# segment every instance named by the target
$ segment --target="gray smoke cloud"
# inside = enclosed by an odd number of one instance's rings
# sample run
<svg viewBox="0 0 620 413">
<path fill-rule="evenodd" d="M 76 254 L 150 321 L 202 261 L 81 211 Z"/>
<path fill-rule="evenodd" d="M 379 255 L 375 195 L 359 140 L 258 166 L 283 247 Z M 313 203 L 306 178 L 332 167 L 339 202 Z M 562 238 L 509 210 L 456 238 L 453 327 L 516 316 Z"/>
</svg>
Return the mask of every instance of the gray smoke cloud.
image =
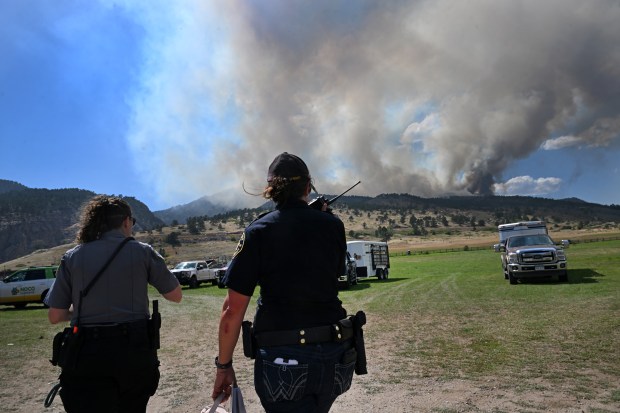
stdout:
<svg viewBox="0 0 620 413">
<path fill-rule="evenodd" d="M 558 188 L 558 178 L 503 177 L 506 167 L 538 150 L 552 150 L 574 145 L 600 147 L 618 143 L 620 120 L 620 3 L 610 0 L 482 1 L 300 1 L 286 0 L 256 1 L 226 0 L 207 6 L 202 2 L 185 2 L 184 25 L 171 39 L 153 47 L 169 54 L 152 72 L 146 87 L 152 91 L 147 99 L 138 104 L 131 139 L 137 151 L 152 145 L 151 154 L 162 162 L 161 172 L 151 171 L 152 179 L 170 187 L 180 174 L 191 187 L 210 192 L 242 182 L 261 189 L 270 160 L 282 150 L 298 154 L 307 161 L 320 191 L 335 194 L 360 179 L 364 182 L 355 192 L 371 195 L 395 192 L 429 196 L 469 193 L 478 194 L 507 193 L 509 185 Z M 216 104 L 206 115 L 226 118 L 229 109 L 234 112 L 233 133 L 211 134 L 208 145 L 195 124 L 206 112 L 200 109 L 203 98 Z M 213 49 L 200 47 L 201 32 L 207 29 L 222 33 L 225 43 Z M 208 167 L 175 155 L 204 145 Z M 168 91 L 153 92 L 152 83 L 165 84 L 167 79 L 173 84 Z M 176 102 L 156 112 L 148 102 Z M 182 116 L 168 127 L 167 119 Z M 221 67 L 212 63 L 216 54 Z"/>
</svg>

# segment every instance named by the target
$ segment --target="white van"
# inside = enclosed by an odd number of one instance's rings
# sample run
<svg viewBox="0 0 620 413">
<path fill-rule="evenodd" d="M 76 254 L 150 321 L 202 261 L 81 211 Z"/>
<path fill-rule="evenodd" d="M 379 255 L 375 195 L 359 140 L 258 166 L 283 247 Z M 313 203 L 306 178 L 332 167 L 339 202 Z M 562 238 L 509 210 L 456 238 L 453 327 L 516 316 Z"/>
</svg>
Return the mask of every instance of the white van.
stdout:
<svg viewBox="0 0 620 413">
<path fill-rule="evenodd" d="M 375 275 L 380 280 L 388 278 L 390 265 L 389 260 L 389 251 L 387 242 L 371 241 L 349 241 L 347 244 L 347 249 L 355 261 L 357 269 L 357 278 L 367 278 Z"/>
</svg>

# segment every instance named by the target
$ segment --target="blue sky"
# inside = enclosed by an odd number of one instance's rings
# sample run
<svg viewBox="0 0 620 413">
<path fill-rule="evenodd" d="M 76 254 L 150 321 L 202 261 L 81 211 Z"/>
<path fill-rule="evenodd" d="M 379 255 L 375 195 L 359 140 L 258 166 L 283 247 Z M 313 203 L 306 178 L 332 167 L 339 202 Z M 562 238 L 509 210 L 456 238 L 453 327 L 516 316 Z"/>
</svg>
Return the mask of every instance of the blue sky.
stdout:
<svg viewBox="0 0 620 413">
<path fill-rule="evenodd" d="M 3 156 L 0 177 L 35 188 L 80 188 L 102 193 L 136 196 L 154 211 L 189 202 L 205 195 L 215 195 L 226 201 L 256 202 L 243 193 L 242 186 L 259 193 L 270 161 L 281 151 L 295 152 L 307 161 L 319 191 L 335 195 L 361 179 L 354 194 L 409 193 L 425 197 L 472 193 L 541 196 L 551 198 L 576 197 L 601 204 L 620 204 L 620 5 L 611 1 L 550 0 L 545 2 L 443 1 L 382 2 L 366 1 L 243 1 L 17 0 L 0 2 L 0 140 Z"/>
</svg>

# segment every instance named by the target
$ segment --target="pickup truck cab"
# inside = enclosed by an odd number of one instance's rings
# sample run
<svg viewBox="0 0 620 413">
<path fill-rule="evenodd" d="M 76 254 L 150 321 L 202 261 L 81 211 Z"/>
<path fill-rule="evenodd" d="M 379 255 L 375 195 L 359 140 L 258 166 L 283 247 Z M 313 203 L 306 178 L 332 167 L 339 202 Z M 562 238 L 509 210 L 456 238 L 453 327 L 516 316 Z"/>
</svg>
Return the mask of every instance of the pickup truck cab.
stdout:
<svg viewBox="0 0 620 413">
<path fill-rule="evenodd" d="M 54 282 L 58 266 L 44 266 L 42 267 L 31 267 L 16 271 L 5 278 L 0 283 L 0 305 L 12 305 L 16 308 L 23 308 L 29 303 L 42 303 Z"/>
<path fill-rule="evenodd" d="M 199 260 L 195 261 L 185 261 L 178 264 L 171 270 L 181 285 L 186 285 L 193 289 L 198 287 L 201 283 L 210 281 L 213 285 L 217 285 L 217 274 L 215 270 L 216 265 L 215 260 Z"/>
</svg>

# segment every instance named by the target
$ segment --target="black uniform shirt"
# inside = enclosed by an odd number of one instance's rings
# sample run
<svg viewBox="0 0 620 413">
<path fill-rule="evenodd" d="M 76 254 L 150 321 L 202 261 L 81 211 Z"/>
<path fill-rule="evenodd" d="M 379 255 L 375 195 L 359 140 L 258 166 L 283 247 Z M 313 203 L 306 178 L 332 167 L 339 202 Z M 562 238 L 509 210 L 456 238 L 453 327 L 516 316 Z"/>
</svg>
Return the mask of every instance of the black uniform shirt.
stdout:
<svg viewBox="0 0 620 413">
<path fill-rule="evenodd" d="M 162 294 L 170 292 L 180 284 L 167 267 L 164 260 L 150 245 L 136 241 L 129 241 L 120 251 L 83 300 L 80 324 L 116 323 L 147 319 L 149 315 L 147 287 L 150 283 Z M 55 281 L 46 298 L 46 303 L 51 307 L 68 309 L 72 303 L 74 307 L 72 326 L 76 321 L 80 291 L 87 286 L 125 237 L 120 230 L 112 230 L 103 234 L 101 239 L 78 245 L 65 253 L 62 259 Z"/>
<path fill-rule="evenodd" d="M 246 228 L 225 276 L 225 283 L 230 289 L 250 297 L 258 283 L 260 289 L 255 324 L 256 331 L 271 331 L 327 325 L 345 317 L 346 313 L 338 296 L 338 276 L 342 274 L 346 252 L 346 241 L 344 225 L 336 216 L 309 207 L 303 200 L 295 200 L 279 206 L 275 210 L 256 220 Z"/>
</svg>

